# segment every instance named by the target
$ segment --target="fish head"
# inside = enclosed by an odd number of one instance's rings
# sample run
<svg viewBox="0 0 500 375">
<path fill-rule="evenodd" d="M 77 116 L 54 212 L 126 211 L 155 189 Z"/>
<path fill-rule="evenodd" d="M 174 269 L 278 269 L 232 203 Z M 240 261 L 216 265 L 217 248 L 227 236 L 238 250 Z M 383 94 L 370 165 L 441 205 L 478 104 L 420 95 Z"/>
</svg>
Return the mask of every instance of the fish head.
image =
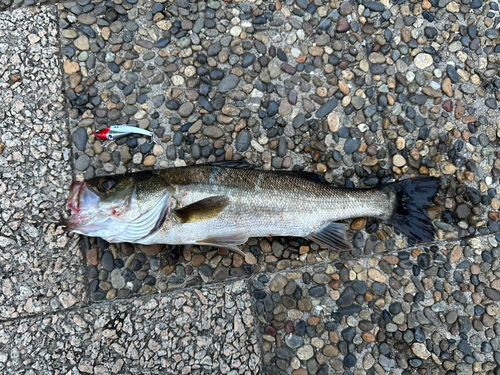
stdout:
<svg viewBox="0 0 500 375">
<path fill-rule="evenodd" d="M 160 227 L 170 210 L 173 190 L 167 183 L 153 172 L 140 172 L 133 174 L 97 177 L 81 182 L 73 182 L 70 188 L 70 193 L 66 207 L 71 211 L 71 215 L 65 224 L 66 230 L 90 236 L 100 237 L 110 242 L 136 242 L 152 233 Z"/>
</svg>

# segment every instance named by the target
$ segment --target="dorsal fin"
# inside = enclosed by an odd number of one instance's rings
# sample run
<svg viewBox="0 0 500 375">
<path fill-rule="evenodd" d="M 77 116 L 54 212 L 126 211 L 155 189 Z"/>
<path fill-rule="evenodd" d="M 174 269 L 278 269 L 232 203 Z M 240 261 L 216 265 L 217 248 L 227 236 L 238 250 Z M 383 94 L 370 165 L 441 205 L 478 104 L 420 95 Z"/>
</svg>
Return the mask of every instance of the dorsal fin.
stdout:
<svg viewBox="0 0 500 375">
<path fill-rule="evenodd" d="M 234 160 L 230 161 L 217 161 L 198 164 L 200 166 L 212 166 L 228 168 L 241 169 L 249 170 L 254 169 L 254 166 L 247 161 L 245 160 Z"/>
<path fill-rule="evenodd" d="M 292 170 L 293 171 L 283 171 L 282 173 L 301 178 L 314 182 L 328 185 L 328 184 L 323 175 L 317 174 L 313 172 L 300 171 L 296 171 Z"/>
</svg>

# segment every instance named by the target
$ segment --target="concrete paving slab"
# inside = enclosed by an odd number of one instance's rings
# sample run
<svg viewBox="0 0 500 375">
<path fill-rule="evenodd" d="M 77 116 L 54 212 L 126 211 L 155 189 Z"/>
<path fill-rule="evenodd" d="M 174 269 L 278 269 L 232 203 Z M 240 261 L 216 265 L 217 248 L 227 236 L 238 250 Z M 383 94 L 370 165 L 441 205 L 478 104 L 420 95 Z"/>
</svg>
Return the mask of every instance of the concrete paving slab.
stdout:
<svg viewBox="0 0 500 375">
<path fill-rule="evenodd" d="M 493 351 L 489 351 L 488 339 L 496 345 L 500 314 L 500 282 L 495 265 L 486 261 L 499 254 L 498 240 L 493 236 L 480 236 L 469 240 L 441 241 L 430 246 L 418 246 L 400 251 L 396 254 L 375 254 L 354 259 L 349 262 L 324 262 L 297 269 L 261 275 L 252 283 L 257 317 L 263 337 L 263 364 L 266 374 L 291 373 L 305 369 L 312 374 L 343 373 L 344 368 L 368 370 L 372 368 L 379 374 L 388 373 L 401 374 L 404 369 L 419 368 L 434 369 L 438 375 L 442 369 L 457 369 L 457 373 L 471 373 L 479 368 L 492 369 L 497 366 Z M 377 341 L 383 342 L 379 349 L 372 344 Z M 279 311 L 283 319 L 269 313 Z"/>
<path fill-rule="evenodd" d="M 184 290 L 169 294 L 142 297 L 132 300 L 123 300 L 106 303 L 98 303 L 89 307 L 2 323 L 0 327 L 0 372 L 7 374 L 31 373 L 72 374 L 86 373 L 98 374 L 260 374 L 260 339 L 254 328 L 254 316 L 252 312 L 252 299 L 244 282 L 239 281 L 226 285 L 222 284 Z"/>
<path fill-rule="evenodd" d="M 56 7 L 50 6 L 37 9 L 19 9 L 0 13 L 0 229 L 0 319 L 7 319 L 54 311 L 72 306 L 84 300 L 86 282 L 82 268 L 77 236 L 69 235 L 62 230 L 60 223 L 64 216 L 65 197 L 72 178 L 72 161 L 65 116 L 61 74 L 58 55 L 59 48 Z"/>
</svg>

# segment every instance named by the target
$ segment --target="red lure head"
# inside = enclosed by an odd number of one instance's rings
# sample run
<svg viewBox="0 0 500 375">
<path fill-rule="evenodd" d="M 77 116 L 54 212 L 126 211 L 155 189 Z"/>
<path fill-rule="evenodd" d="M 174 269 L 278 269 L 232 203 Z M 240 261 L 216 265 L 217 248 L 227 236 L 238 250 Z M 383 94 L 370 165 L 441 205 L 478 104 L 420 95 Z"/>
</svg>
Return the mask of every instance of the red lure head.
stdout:
<svg viewBox="0 0 500 375">
<path fill-rule="evenodd" d="M 95 131 L 94 134 L 97 138 L 103 141 L 107 140 L 108 138 L 108 133 L 110 129 L 110 127 L 108 127 L 103 129 Z"/>
</svg>

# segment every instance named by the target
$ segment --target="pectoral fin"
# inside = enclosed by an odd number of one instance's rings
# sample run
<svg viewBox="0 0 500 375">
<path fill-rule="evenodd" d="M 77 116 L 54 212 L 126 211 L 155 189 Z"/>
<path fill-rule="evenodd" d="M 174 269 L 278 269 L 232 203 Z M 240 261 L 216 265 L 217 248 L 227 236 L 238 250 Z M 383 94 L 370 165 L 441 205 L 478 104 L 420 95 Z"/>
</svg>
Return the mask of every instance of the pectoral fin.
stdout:
<svg viewBox="0 0 500 375">
<path fill-rule="evenodd" d="M 181 223 L 190 223 L 208 220 L 216 216 L 227 206 L 229 202 L 229 198 L 225 196 L 213 196 L 193 203 L 175 211 L 175 214 Z"/>
<path fill-rule="evenodd" d="M 343 224 L 335 222 L 332 222 L 318 231 L 314 232 L 305 237 L 327 248 L 335 250 L 346 251 L 352 249 L 351 243 L 347 240 L 346 235 L 347 235 L 346 231 L 347 227 Z"/>
<path fill-rule="evenodd" d="M 232 235 L 223 237 L 211 238 L 207 238 L 196 242 L 201 245 L 206 245 L 225 248 L 229 249 L 243 256 L 244 258 L 245 254 L 236 246 L 244 243 L 248 240 L 248 236 L 243 233 L 239 233 Z"/>
</svg>

